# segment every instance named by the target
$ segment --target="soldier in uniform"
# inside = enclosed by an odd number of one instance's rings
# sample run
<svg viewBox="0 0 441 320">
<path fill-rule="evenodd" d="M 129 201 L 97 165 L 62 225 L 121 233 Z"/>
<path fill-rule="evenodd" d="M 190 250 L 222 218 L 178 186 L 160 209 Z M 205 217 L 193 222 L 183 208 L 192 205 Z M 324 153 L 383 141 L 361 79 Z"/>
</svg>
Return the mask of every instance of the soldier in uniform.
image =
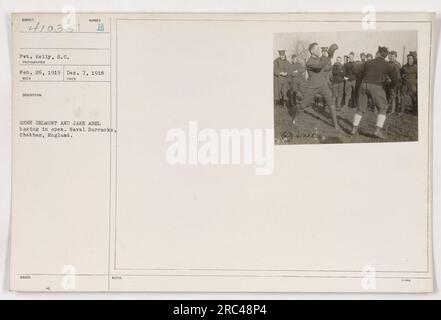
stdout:
<svg viewBox="0 0 441 320">
<path fill-rule="evenodd" d="M 368 100 L 368 107 L 371 111 L 375 111 L 375 105 L 374 105 L 371 97 L 369 95 Z M 367 53 L 366 56 L 366 61 L 369 61 L 373 59 L 373 55 L 371 53 Z M 359 86 L 359 84 L 357 88 L 356 87 L 356 92 L 358 92 Z M 361 81 L 360 79 L 360 83 L 361 85 Z M 358 100 L 358 98 L 355 99 Z M 362 79 L 362 74 L 361 77 Z"/>
<path fill-rule="evenodd" d="M 332 92 L 332 83 L 331 79 L 332 75 L 332 61 L 330 60 L 327 66 L 323 69 L 325 77 L 328 83 L 328 85 Z M 322 52 L 322 56 L 325 52 L 328 52 L 328 47 L 321 47 Z"/>
<path fill-rule="evenodd" d="M 289 89 L 288 93 L 289 99 L 291 106 L 296 106 L 297 97 L 302 98 L 305 84 L 305 79 L 304 74 L 306 70 L 305 66 L 300 62 L 297 55 L 293 54 L 291 57 L 291 63 L 288 75 L 289 75 Z"/>
<path fill-rule="evenodd" d="M 415 62 L 415 55 L 409 54 L 407 57 L 407 63 L 401 68 L 402 86 L 402 95 L 407 94 L 411 97 L 413 106 L 417 108 L 417 98 L 418 94 L 417 87 L 417 66 Z M 398 114 L 404 113 L 405 106 L 403 96 L 402 99 L 401 109 Z"/>
<path fill-rule="evenodd" d="M 392 65 L 397 76 L 398 81 L 396 85 L 397 86 L 391 87 L 390 82 L 391 84 L 391 80 L 389 77 L 386 79 L 386 83 L 385 85 L 386 91 L 390 106 L 390 112 L 391 114 L 395 113 L 397 108 L 396 106 L 401 104 L 401 96 L 400 91 L 401 93 L 400 82 L 401 79 L 400 74 L 401 65 L 397 60 L 397 54 L 394 50 L 389 53 L 388 59 L 390 64 Z"/>
<path fill-rule="evenodd" d="M 414 64 L 417 65 L 417 51 L 410 51 L 409 54 L 410 55 L 412 56 L 414 60 Z"/>
<path fill-rule="evenodd" d="M 372 97 L 374 104 L 378 107 L 379 111 L 377 116 L 376 127 L 374 134 L 377 138 L 385 139 L 382 129 L 384 125 L 388 108 L 388 103 L 383 86 L 384 79 L 388 76 L 391 80 L 391 87 L 397 84 L 397 76 L 392 65 L 385 60 L 389 53 L 388 48 L 379 46 L 378 53 L 376 58 L 363 64 L 359 64 L 355 69 L 354 72 L 359 73 L 363 73 L 363 77 L 358 98 L 357 110 L 354 116 L 352 134 L 357 134 L 359 125 L 363 115 L 367 108 L 368 102 L 368 95 Z"/>
<path fill-rule="evenodd" d="M 287 106 L 288 100 L 289 78 L 288 74 L 290 69 L 290 62 L 287 60 L 285 50 L 278 50 L 279 57 L 275 59 L 273 64 L 274 70 L 274 99 L 276 99 L 276 103 L 278 103 L 282 106 Z"/>
<path fill-rule="evenodd" d="M 352 71 L 355 75 L 355 86 L 352 95 L 353 102 L 354 106 L 357 104 L 359 92 L 363 77 L 363 73 L 361 72 L 356 73 L 355 70 L 360 70 L 362 69 L 364 64 L 367 60 L 365 56 L 362 61 L 358 61 L 353 63 Z M 368 97 L 368 107 L 372 108 L 372 105 L 370 97 Z"/>
<path fill-rule="evenodd" d="M 334 44 L 330 46 L 327 52 L 322 53 L 318 44 L 314 42 L 309 45 L 309 51 L 311 55 L 306 64 L 306 69 L 308 73 L 308 79 L 305 88 L 305 93 L 301 105 L 300 110 L 304 110 L 306 108 L 313 102 L 316 95 L 320 95 L 328 106 L 330 110 L 334 127 L 339 133 L 343 132 L 338 124 L 334 100 L 326 78 L 325 77 L 325 70 L 329 65 L 335 50 L 337 50 L 338 46 Z M 293 123 L 295 125 L 297 113 L 295 109 L 293 117 Z"/>
<path fill-rule="evenodd" d="M 341 57 L 337 57 L 332 69 L 332 90 L 336 105 L 337 110 L 340 108 L 343 96 L 344 84 L 344 72 L 342 63 L 342 59 Z"/>
<path fill-rule="evenodd" d="M 346 96 L 345 91 L 346 93 L 346 80 L 345 78 L 343 82 L 344 84 L 344 88 L 343 97 L 342 101 L 346 101 Z M 349 61 L 349 57 L 348 55 L 344 55 L 343 60 L 343 66 L 347 64 Z"/>
<path fill-rule="evenodd" d="M 352 101 L 355 106 L 355 101 L 354 97 L 356 80 L 356 76 L 354 72 L 353 73 L 354 59 L 354 52 L 350 52 L 349 55 L 349 59 L 348 63 L 344 64 L 343 68 L 344 68 L 346 82 L 345 83 L 345 99 L 344 108 L 348 107 L 349 103 L 349 100 L 353 99 L 352 100 Z"/>
<path fill-rule="evenodd" d="M 371 97 L 369 95 L 368 100 L 368 106 L 371 111 L 375 111 L 375 107 Z M 371 54 L 373 53 L 367 53 L 366 56 L 366 61 L 372 60 L 375 57 Z M 357 87 L 356 92 L 360 92 L 359 91 L 358 89 L 361 87 L 359 85 L 358 88 Z M 358 95 L 357 98 L 354 100 L 358 101 Z M 362 75 L 361 75 L 362 77 L 364 76 Z"/>
</svg>

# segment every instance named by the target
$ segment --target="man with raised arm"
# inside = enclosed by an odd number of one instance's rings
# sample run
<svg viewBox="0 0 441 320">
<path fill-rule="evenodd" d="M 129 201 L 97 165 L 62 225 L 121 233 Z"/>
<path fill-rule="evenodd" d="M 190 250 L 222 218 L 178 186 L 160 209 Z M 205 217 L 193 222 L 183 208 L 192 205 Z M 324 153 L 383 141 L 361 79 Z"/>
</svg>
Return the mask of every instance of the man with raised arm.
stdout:
<svg viewBox="0 0 441 320">
<path fill-rule="evenodd" d="M 326 73 L 332 68 L 331 59 L 334 53 L 339 47 L 335 44 L 331 45 L 328 50 L 323 52 L 318 44 L 315 42 L 309 45 L 309 51 L 311 55 L 306 64 L 306 69 L 308 73 L 308 79 L 305 86 L 305 93 L 301 104 L 300 111 L 302 111 L 306 108 L 313 102 L 316 95 L 322 96 L 323 100 L 329 108 L 331 113 L 333 125 L 336 130 L 341 133 L 343 132 L 338 124 L 336 110 L 334 100 L 329 86 L 328 79 L 326 79 Z M 296 124 L 296 117 L 298 114 L 295 109 L 293 117 L 293 124 Z"/>
</svg>

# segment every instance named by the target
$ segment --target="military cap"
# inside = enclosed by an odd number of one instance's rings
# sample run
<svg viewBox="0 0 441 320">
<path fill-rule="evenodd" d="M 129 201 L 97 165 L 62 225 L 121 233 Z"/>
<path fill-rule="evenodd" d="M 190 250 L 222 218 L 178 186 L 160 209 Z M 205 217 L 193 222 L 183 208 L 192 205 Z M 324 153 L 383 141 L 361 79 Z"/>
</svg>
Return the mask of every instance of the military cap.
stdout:
<svg viewBox="0 0 441 320">
<path fill-rule="evenodd" d="M 390 51 L 390 53 L 389 54 L 394 56 L 397 57 L 397 52 L 395 51 Z"/>
</svg>

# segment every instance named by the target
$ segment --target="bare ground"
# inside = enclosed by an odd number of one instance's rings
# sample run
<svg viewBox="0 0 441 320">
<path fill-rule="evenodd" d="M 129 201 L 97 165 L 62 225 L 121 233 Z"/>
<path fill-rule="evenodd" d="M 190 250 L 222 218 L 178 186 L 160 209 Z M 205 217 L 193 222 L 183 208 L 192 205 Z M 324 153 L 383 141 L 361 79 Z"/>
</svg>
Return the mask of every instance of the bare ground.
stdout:
<svg viewBox="0 0 441 320">
<path fill-rule="evenodd" d="M 388 115 L 383 131 L 386 137 L 384 140 L 379 139 L 372 135 L 375 129 L 377 114 L 376 110 L 370 110 L 365 113 L 359 127 L 359 133 L 355 136 L 350 135 L 355 109 L 349 107 L 338 111 L 338 120 L 341 127 L 346 133 L 340 134 L 335 131 L 332 124 L 331 116 L 327 108 L 320 106 L 310 107 L 299 113 L 295 125 L 292 124 L 291 108 L 282 107 L 278 104 L 274 108 L 275 134 L 275 144 L 299 144 L 322 143 L 348 143 L 381 142 L 418 141 L 418 115 L 408 107 L 405 113 L 401 115 L 394 114 Z"/>
</svg>

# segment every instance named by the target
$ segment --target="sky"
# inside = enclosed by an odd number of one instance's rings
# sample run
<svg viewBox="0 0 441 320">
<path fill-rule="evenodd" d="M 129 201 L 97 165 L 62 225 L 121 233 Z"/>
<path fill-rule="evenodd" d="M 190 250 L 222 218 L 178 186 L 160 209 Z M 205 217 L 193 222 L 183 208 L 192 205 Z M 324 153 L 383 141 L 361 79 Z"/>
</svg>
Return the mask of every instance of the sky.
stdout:
<svg viewBox="0 0 441 320">
<path fill-rule="evenodd" d="M 316 42 L 321 46 L 329 47 L 331 43 L 336 43 L 340 48 L 335 52 L 335 56 L 344 56 L 353 50 L 358 60 L 360 52 L 371 53 L 375 55 L 379 45 L 388 47 L 389 50 L 397 51 L 398 55 L 398 61 L 402 62 L 404 50 L 406 55 L 410 51 L 417 51 L 417 31 L 360 31 L 334 32 L 316 32 L 308 33 L 304 32 L 292 33 L 279 33 L 274 35 L 274 59 L 278 56 L 278 49 L 285 49 L 288 56 L 294 53 L 297 43 L 303 43 L 308 44 L 312 42 Z"/>
</svg>

